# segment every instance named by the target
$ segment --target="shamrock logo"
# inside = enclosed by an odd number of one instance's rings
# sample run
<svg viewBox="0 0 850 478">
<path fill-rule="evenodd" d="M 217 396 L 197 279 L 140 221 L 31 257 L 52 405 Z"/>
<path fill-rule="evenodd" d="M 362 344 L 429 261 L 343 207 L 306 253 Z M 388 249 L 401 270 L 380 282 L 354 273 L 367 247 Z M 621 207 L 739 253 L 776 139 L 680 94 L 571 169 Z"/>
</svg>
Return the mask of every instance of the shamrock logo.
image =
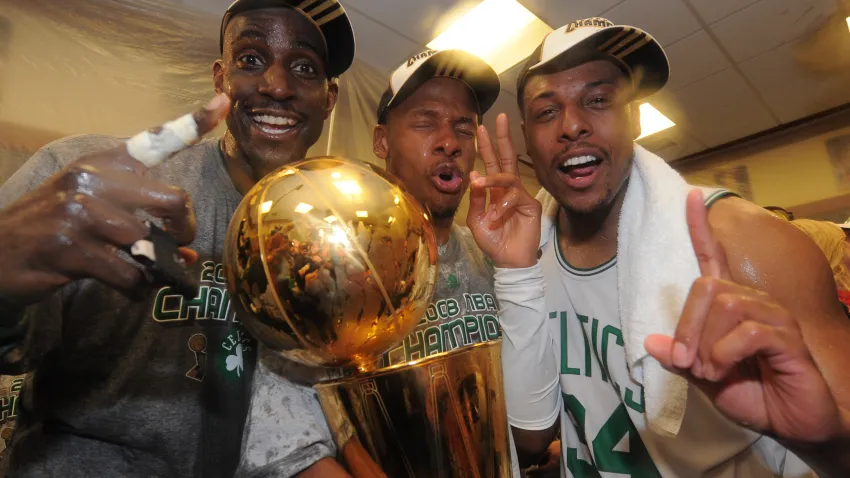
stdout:
<svg viewBox="0 0 850 478">
<path fill-rule="evenodd" d="M 237 377 L 241 376 L 241 373 L 244 369 L 243 355 L 243 351 L 242 344 L 240 343 L 235 346 L 235 354 L 226 357 L 226 367 L 227 371 L 232 371 L 236 369 Z"/>
<path fill-rule="evenodd" d="M 448 276 L 447 281 L 447 287 L 450 289 L 455 289 L 459 287 L 459 282 L 457 278 L 454 273 L 452 273 Z"/>
</svg>

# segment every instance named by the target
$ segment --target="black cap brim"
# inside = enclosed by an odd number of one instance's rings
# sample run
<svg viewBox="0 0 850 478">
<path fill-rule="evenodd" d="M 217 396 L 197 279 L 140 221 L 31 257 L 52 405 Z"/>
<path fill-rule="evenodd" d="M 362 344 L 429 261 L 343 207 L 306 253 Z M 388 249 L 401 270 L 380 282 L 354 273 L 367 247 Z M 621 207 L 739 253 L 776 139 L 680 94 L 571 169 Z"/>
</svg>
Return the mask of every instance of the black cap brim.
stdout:
<svg viewBox="0 0 850 478">
<path fill-rule="evenodd" d="M 423 84 L 434 77 L 449 77 L 459 80 L 468 86 L 473 94 L 480 116 L 488 111 L 498 98 L 501 86 L 498 74 L 482 59 L 470 53 L 460 50 L 446 50 L 436 52 L 425 60 L 394 94 L 391 87 L 386 90 L 381 98 L 377 112 L 379 125 L 386 121 L 386 113 L 393 107 L 401 103 L 418 89 Z"/>
<path fill-rule="evenodd" d="M 224 38 L 227 25 L 234 16 L 247 11 L 270 8 L 291 8 L 300 12 L 314 24 L 322 34 L 327 48 L 327 67 L 328 77 L 338 77 L 350 68 L 354 61 L 356 46 L 352 25 L 342 5 L 338 1 L 315 0 L 307 4 L 302 0 L 236 0 L 228 9 L 223 17 L 220 30 L 220 51 L 223 52 Z"/>
</svg>

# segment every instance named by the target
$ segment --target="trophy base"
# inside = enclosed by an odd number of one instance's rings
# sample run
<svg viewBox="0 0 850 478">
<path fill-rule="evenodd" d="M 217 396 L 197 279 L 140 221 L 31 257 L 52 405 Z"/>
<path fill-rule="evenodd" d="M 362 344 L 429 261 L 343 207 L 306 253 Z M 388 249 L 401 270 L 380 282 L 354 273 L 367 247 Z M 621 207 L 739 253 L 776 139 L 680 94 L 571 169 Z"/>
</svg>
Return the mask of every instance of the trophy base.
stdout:
<svg viewBox="0 0 850 478">
<path fill-rule="evenodd" d="M 315 386 L 322 406 L 328 416 L 344 413 L 372 461 L 389 477 L 434 478 L 511 477 L 511 458 L 501 370 L 500 339 L 429 357 L 419 361 L 399 365 Z"/>
</svg>

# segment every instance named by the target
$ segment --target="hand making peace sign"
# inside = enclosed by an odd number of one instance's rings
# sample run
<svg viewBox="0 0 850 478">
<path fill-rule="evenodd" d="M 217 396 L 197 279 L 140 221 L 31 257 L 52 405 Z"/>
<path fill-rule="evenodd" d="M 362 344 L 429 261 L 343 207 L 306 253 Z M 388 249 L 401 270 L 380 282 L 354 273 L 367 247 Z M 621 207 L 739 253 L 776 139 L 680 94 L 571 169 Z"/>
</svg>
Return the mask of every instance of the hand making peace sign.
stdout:
<svg viewBox="0 0 850 478">
<path fill-rule="evenodd" d="M 510 136 L 507 115 L 499 114 L 496 123 L 497 155 L 486 128 L 480 125 L 477 132 L 480 153 L 485 165 L 486 177 L 472 171 L 471 176 L 470 205 L 466 223 L 481 250 L 490 257 L 496 267 L 509 268 L 520 268 L 532 266 L 537 262 L 537 252 L 540 240 L 540 227 L 541 205 L 524 188 L 518 174 L 517 159 Z M 486 199 L 488 189 L 490 193 L 489 206 Z"/>
</svg>

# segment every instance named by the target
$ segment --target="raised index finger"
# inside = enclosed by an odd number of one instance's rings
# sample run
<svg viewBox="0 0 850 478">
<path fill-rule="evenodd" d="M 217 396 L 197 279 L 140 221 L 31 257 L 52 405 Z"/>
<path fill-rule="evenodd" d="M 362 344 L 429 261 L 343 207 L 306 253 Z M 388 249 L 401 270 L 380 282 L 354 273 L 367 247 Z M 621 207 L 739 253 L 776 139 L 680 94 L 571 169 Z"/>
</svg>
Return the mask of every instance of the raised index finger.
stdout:
<svg viewBox="0 0 850 478">
<path fill-rule="evenodd" d="M 705 205 L 703 195 L 700 190 L 696 189 L 689 193 L 687 198 L 686 209 L 687 222 L 692 245 L 700 267 L 701 275 L 729 280 L 731 276 L 723 249 L 719 242 L 715 239 L 708 220 L 708 210 Z"/>
<path fill-rule="evenodd" d="M 518 175 L 517 158 L 511 139 L 508 119 L 506 114 L 500 113 L 496 120 L 496 134 L 500 160 L 501 172 Z"/>
<path fill-rule="evenodd" d="M 196 142 L 207 133 L 214 129 L 227 114 L 230 108 L 230 99 L 224 94 L 219 94 L 206 105 L 190 114 L 164 124 L 160 127 L 137 134 L 125 143 L 112 149 L 97 153 L 83 159 L 86 164 L 109 170 L 122 170 L 143 174 L 149 169 L 173 154 Z"/>
</svg>

